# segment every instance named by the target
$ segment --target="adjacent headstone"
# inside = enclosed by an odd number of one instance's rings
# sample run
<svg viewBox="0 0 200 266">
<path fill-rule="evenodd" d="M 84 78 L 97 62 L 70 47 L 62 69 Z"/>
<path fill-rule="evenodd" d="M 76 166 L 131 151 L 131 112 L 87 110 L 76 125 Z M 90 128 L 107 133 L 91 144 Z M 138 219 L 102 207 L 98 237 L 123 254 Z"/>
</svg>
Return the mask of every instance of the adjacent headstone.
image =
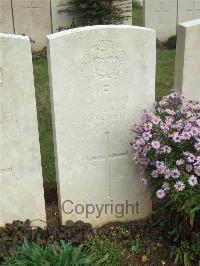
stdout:
<svg viewBox="0 0 200 266">
<path fill-rule="evenodd" d="M 156 30 L 158 40 L 165 41 L 171 36 L 176 35 L 177 13 L 177 0 L 144 0 L 144 6 L 143 10 L 144 20 L 144 24 L 145 26 Z"/>
<path fill-rule="evenodd" d="M 32 41 L 32 44 L 33 50 L 42 50 L 46 45 L 46 35 L 52 32 L 51 29 L 51 25 L 50 4 L 50 0 L 12 0 L 14 20 L 15 30 L 16 35 L 17 34 L 24 34 L 30 37 Z"/>
<path fill-rule="evenodd" d="M 177 34 L 177 48 L 176 55 L 175 76 L 175 88 L 190 100 L 200 100 L 200 19 L 196 20 L 190 21 L 178 25 Z"/>
<path fill-rule="evenodd" d="M 14 33 L 13 23 L 12 12 L 11 0 L 1 0 L 0 3 L 0 32 L 9 33 Z"/>
<path fill-rule="evenodd" d="M 197 19 L 200 19 L 200 0 L 178 0 L 178 22 L 180 23 Z"/>
<path fill-rule="evenodd" d="M 0 150 L 1 154 L 0 167 L 0 227 L 15 220 L 23 220 L 30 219 L 33 225 L 39 225 L 44 226 L 46 218 L 45 209 L 43 186 L 39 140 L 37 118 L 35 95 L 30 41 L 28 37 L 5 34 L 0 34 L 0 49 L 1 53 L 0 64 L 0 89 L 1 93 L 0 106 L 1 115 L 0 126 Z"/>
<path fill-rule="evenodd" d="M 140 183 L 140 178 L 136 169 L 133 165 L 130 153 L 130 136 L 129 132 L 132 123 L 140 118 L 141 110 L 151 107 L 154 101 L 155 87 L 156 36 L 154 31 L 149 29 L 124 25 L 118 26 L 111 25 L 107 26 L 97 26 L 80 28 L 66 31 L 47 36 L 48 40 L 48 53 L 53 119 L 55 151 L 57 170 L 57 179 L 60 210 L 63 225 L 67 220 L 81 220 L 89 222 L 96 226 L 112 221 L 124 221 L 140 219 L 148 216 L 151 212 L 151 201 L 146 190 Z"/>
<path fill-rule="evenodd" d="M 72 25 L 73 19 L 73 18 L 69 13 L 65 12 L 59 13 L 59 11 L 66 7 L 67 0 L 51 0 L 51 7 L 52 19 L 52 23 L 53 33 L 58 32 L 62 30 L 64 30 L 68 28 Z"/>
</svg>

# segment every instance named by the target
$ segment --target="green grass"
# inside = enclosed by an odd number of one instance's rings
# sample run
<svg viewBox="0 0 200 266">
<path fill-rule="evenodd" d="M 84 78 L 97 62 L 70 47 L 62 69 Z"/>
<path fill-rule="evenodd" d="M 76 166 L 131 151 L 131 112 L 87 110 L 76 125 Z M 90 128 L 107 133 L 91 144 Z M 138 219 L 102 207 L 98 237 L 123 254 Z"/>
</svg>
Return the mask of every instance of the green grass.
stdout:
<svg viewBox="0 0 200 266">
<path fill-rule="evenodd" d="M 174 50 L 163 50 L 157 49 L 157 59 L 156 78 L 156 98 L 157 100 L 169 93 L 169 92 L 173 87 L 174 79 L 174 75 L 175 57 L 176 51 Z"/>
<path fill-rule="evenodd" d="M 133 25 L 138 26 L 143 26 L 142 10 L 142 8 L 134 8 L 133 6 L 133 17 L 132 22 L 133 20 Z"/>
<path fill-rule="evenodd" d="M 43 59 L 40 59 L 33 62 L 35 82 L 36 94 L 38 117 L 39 128 L 40 142 L 42 162 L 42 166 L 43 172 L 44 183 L 55 183 L 55 164 L 53 146 L 52 126 L 51 117 L 50 99 L 49 92 L 48 70 L 47 65 L 47 60 Z"/>
</svg>

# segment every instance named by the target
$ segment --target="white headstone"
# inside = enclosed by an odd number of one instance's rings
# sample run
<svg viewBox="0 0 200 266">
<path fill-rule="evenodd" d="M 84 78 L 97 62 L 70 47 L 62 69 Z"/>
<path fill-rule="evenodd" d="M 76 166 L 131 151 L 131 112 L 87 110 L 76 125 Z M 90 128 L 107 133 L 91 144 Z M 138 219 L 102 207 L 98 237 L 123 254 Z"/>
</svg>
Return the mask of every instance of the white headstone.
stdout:
<svg viewBox="0 0 200 266">
<path fill-rule="evenodd" d="M 0 226 L 4 226 L 4 224 L 16 220 L 22 220 L 31 219 L 33 225 L 39 225 L 43 226 L 46 219 L 44 197 L 39 140 L 37 118 L 35 95 L 30 41 L 27 37 L 5 34 L 0 34 L 0 49 L 1 53 L 0 64 L 0 85 L 1 97 L 0 106 L 1 110 L 0 131 L 0 150 L 1 154 L 0 167 Z"/>
<path fill-rule="evenodd" d="M 190 21 L 178 25 L 177 34 L 177 43 L 175 73 L 175 88 L 190 100 L 200 100 L 200 41 L 200 19 L 196 20 Z"/>
<path fill-rule="evenodd" d="M 52 32 L 51 29 L 51 25 L 50 4 L 50 0 L 12 0 L 14 20 L 15 30 L 16 35 L 17 34 L 24 34 L 30 37 L 33 42 L 32 44 L 33 50 L 42 50 L 46 45 L 46 35 Z"/>
<path fill-rule="evenodd" d="M 178 22 L 180 23 L 192 20 L 199 19 L 200 19 L 200 0 L 178 0 Z"/>
<path fill-rule="evenodd" d="M 69 13 L 65 12 L 59 13 L 58 11 L 66 7 L 67 0 L 51 0 L 51 6 L 52 20 L 52 24 L 53 32 L 57 32 L 68 28 L 71 26 L 73 19 L 73 18 Z"/>
<path fill-rule="evenodd" d="M 140 178 L 133 164 L 130 153 L 130 136 L 129 132 L 133 120 L 137 121 L 140 117 L 142 109 L 151 107 L 154 101 L 155 87 L 156 36 L 154 31 L 149 29 L 124 25 L 118 26 L 110 25 L 79 28 L 58 33 L 48 36 L 48 49 L 49 71 L 53 112 L 54 136 L 55 150 L 57 169 L 57 178 L 62 224 L 69 220 L 83 220 L 98 226 L 113 220 L 122 221 L 141 219 L 148 216 L 151 212 L 151 203 L 148 192 L 140 183 Z M 88 204 L 94 204 L 95 212 L 87 217 L 86 210 L 81 210 Z M 116 217 L 120 211 L 120 206 L 116 204 L 123 204 L 125 213 L 127 207 L 127 212 L 121 217 Z M 99 218 L 96 205 L 103 209 Z M 127 201 L 135 207 L 134 214 L 131 206 L 126 206 Z M 88 209 L 91 213 L 93 209 L 91 205 Z M 114 205 L 112 214 L 111 205 Z M 107 215 L 105 208 L 107 203 Z"/>
<path fill-rule="evenodd" d="M 177 12 L 177 0 L 144 0 L 144 5 L 143 9 L 144 15 L 144 25 L 155 30 L 157 34 L 157 38 L 162 41 L 166 41 L 170 36 L 176 35 Z"/>
<path fill-rule="evenodd" d="M 0 3 L 0 32 L 9 33 L 13 33 L 14 31 L 13 26 L 12 9 L 11 4 L 11 0 L 1 0 Z"/>
</svg>

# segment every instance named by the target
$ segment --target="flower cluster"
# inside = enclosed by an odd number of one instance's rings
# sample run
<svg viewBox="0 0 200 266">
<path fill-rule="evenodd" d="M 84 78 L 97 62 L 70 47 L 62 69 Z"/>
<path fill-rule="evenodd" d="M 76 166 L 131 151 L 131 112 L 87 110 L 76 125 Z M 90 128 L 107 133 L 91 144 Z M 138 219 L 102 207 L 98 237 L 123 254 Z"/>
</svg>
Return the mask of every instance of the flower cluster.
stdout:
<svg viewBox="0 0 200 266">
<path fill-rule="evenodd" d="M 169 95 L 164 97 L 160 102 L 156 103 L 154 112 L 143 111 L 142 123 L 134 125 L 132 131 L 135 139 L 130 143 L 133 151 L 133 159 L 141 172 L 143 185 L 149 182 L 154 184 L 155 192 L 158 198 L 162 199 L 171 193 L 180 193 L 187 190 L 197 190 L 200 195 L 200 102 L 195 102 L 187 101 L 185 98 L 174 91 Z"/>
</svg>

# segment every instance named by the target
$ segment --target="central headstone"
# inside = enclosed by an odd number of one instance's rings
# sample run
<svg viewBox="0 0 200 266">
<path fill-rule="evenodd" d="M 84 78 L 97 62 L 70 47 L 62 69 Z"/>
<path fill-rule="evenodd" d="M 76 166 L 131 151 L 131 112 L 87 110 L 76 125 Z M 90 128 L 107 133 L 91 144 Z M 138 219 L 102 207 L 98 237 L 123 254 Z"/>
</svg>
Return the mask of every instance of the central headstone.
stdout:
<svg viewBox="0 0 200 266">
<path fill-rule="evenodd" d="M 92 223 L 95 227 L 114 220 L 127 221 L 147 217 L 151 212 L 151 203 L 148 192 L 140 183 L 140 177 L 132 161 L 130 151 L 130 130 L 132 122 L 140 118 L 141 110 L 151 107 L 154 101 L 155 85 L 155 54 L 156 41 L 155 32 L 149 29 L 129 26 L 98 26 L 81 28 L 58 33 L 48 36 L 48 46 L 49 68 L 53 114 L 55 152 L 57 165 L 57 178 L 62 224 L 69 220 L 82 220 Z"/>
</svg>

